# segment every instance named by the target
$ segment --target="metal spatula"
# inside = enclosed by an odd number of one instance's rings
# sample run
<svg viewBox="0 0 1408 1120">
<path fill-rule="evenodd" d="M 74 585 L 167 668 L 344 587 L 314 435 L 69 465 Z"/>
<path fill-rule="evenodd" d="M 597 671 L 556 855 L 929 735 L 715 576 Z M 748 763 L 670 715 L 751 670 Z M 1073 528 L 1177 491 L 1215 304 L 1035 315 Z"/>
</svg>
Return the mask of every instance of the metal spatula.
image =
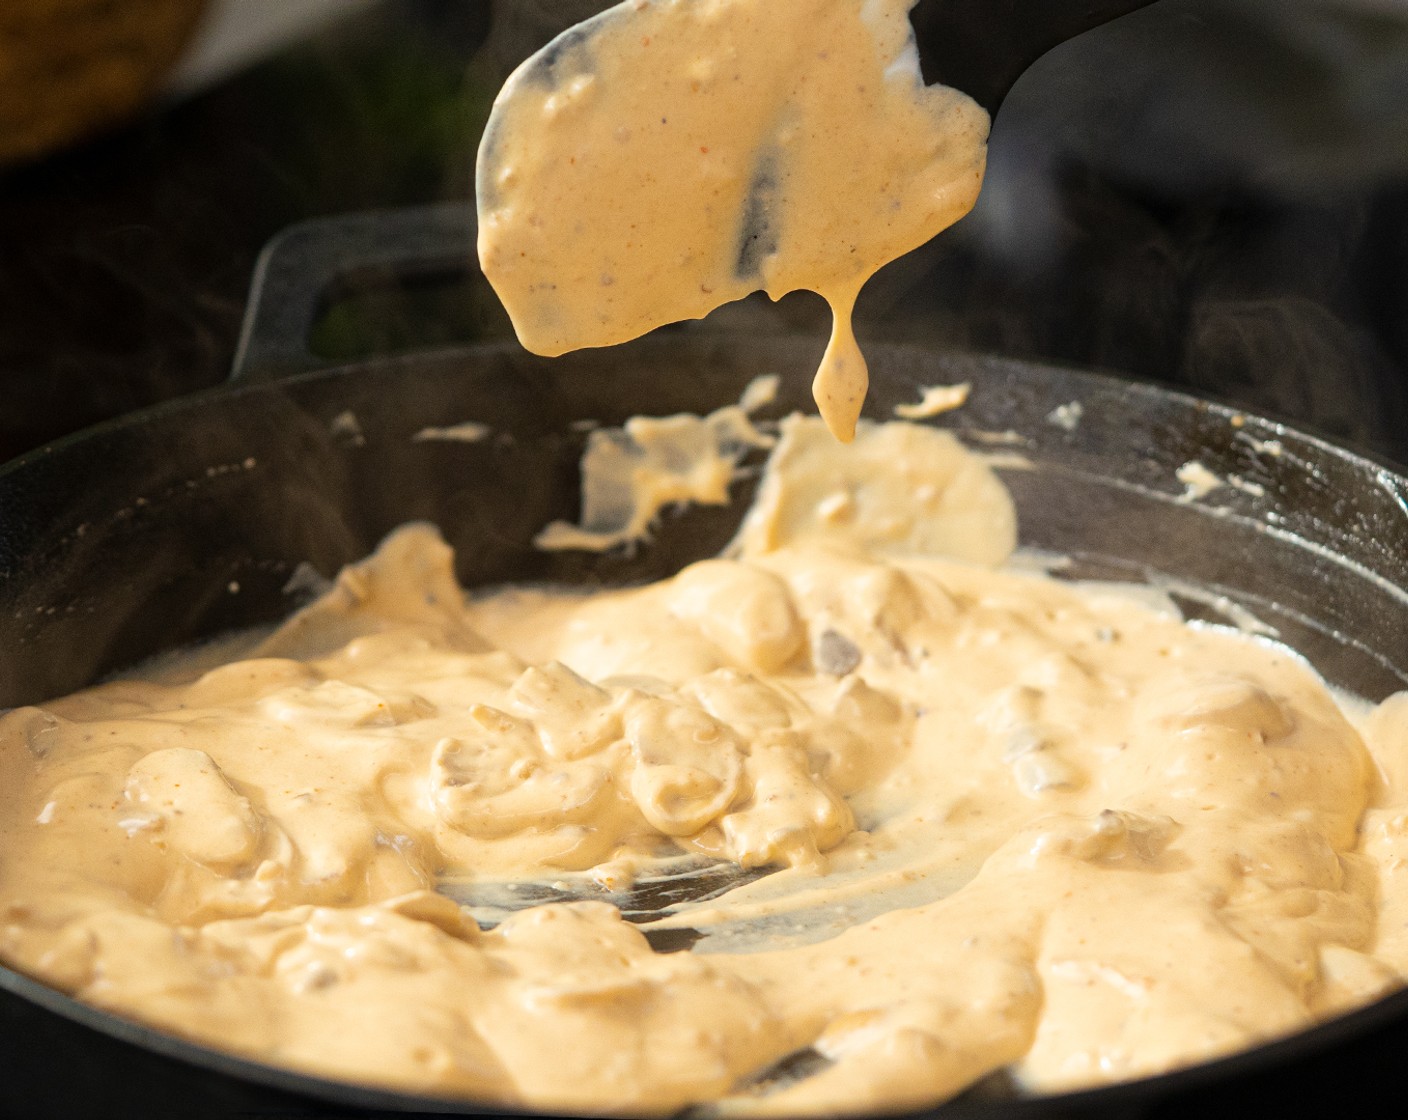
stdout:
<svg viewBox="0 0 1408 1120">
<path fill-rule="evenodd" d="M 1049 50 L 1095 27 L 1150 4 L 1156 0 L 920 0 L 911 12 L 924 78 L 929 83 L 941 83 L 967 93 L 994 116 L 1005 97 L 1022 74 Z"/>
<path fill-rule="evenodd" d="M 924 80 L 951 86 L 969 94 L 993 115 L 1022 72 L 1053 47 L 1109 20 L 1148 5 L 1155 0 L 919 0 L 911 13 Z M 440 889 L 468 907 L 486 926 L 515 910 L 548 902 L 599 899 L 618 905 L 628 920 L 645 925 L 678 906 L 713 899 L 758 877 L 761 871 L 746 872 L 730 864 L 683 858 L 626 889 L 614 892 L 601 889 L 585 876 L 568 876 L 535 883 L 494 884 L 446 879 Z M 529 61 L 502 94 L 481 148 L 478 178 L 481 205 L 492 202 L 500 169 L 495 132 L 506 102 L 525 90 L 555 89 L 575 75 L 583 46 L 604 30 L 639 16 L 637 4 L 618 4 L 562 33 Z M 755 270 L 742 260 L 739 274 L 749 275 Z M 677 941 L 681 930 L 661 931 Z"/>
<path fill-rule="evenodd" d="M 747 869 L 726 861 L 683 855 L 663 862 L 628 885 L 611 891 L 584 874 L 564 874 L 539 880 L 499 883 L 444 875 L 437 885 L 439 891 L 463 905 L 483 927 L 491 927 L 515 911 L 555 902 L 604 901 L 619 907 L 625 920 L 645 926 L 683 905 L 713 900 L 770 872 L 770 868 Z M 643 930 L 657 952 L 687 948 L 698 935 L 695 931 L 677 928 L 651 930 Z"/>
<path fill-rule="evenodd" d="M 1098 26 L 1155 2 L 1151 0 L 917 0 L 910 15 L 915 31 L 922 72 L 927 83 L 940 83 L 962 90 L 995 116 L 1007 93 L 1026 70 L 1052 48 Z M 558 84 L 557 64 L 567 50 L 587 42 L 608 26 L 633 18 L 633 5 L 617 3 L 559 34 L 527 63 L 522 85 L 551 86 Z M 493 183 L 494 161 L 491 143 L 480 171 L 480 187 Z"/>
</svg>

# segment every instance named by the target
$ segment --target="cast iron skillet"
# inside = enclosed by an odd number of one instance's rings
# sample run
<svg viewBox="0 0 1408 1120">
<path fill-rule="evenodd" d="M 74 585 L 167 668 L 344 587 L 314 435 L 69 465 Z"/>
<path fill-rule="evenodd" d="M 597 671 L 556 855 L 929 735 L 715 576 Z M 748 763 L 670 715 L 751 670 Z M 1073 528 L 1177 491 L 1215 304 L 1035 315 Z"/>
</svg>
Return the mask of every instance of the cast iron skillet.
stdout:
<svg viewBox="0 0 1408 1120">
<path fill-rule="evenodd" d="M 541 361 L 506 343 L 318 369 L 303 340 L 330 283 L 362 268 L 426 274 L 470 260 L 473 229 L 457 208 L 322 221 L 289 231 L 262 260 L 234 383 L 85 432 L 0 468 L 0 705 L 28 704 L 77 688 L 162 650 L 281 617 L 297 602 L 284 588 L 303 561 L 327 574 L 369 552 L 386 531 L 413 518 L 437 522 L 457 551 L 459 576 L 468 585 L 527 579 L 612 584 L 657 578 L 720 549 L 743 505 L 667 516 L 655 543 L 631 555 L 538 554 L 529 541 L 549 519 L 574 516 L 584 420 L 615 424 L 635 413 L 703 412 L 734 400 L 757 373 L 779 372 L 784 382 L 775 414 L 810 407 L 807 391 L 819 339 L 726 337 L 690 330 L 664 331 L 626 347 Z M 979 356 L 870 344 L 874 386 L 866 414 L 882 419 L 928 384 L 972 381 L 969 406 L 938 421 L 972 444 L 1022 459 L 1001 470 L 1018 503 L 1024 544 L 1071 555 L 1074 575 L 1137 580 L 1158 572 L 1213 590 L 1254 613 L 1340 685 L 1376 701 L 1408 683 L 1408 477 L 1283 425 L 1168 391 L 1084 372 Z M 334 1084 L 221 1055 L 77 1004 L 17 973 L 0 968 L 0 1116 L 363 1116 L 366 1111 L 485 1112 L 468 1105 Z M 940 1110 L 950 1117 L 1289 1115 L 1373 1105 L 1367 1094 L 1393 1086 L 1408 1049 L 1408 991 L 1285 1041 L 1166 1077 L 1062 1097 L 1004 1102 L 973 1094 Z M 1239 482 L 1187 503 L 1174 472 L 1191 460 Z M 496 434 L 478 443 L 413 440 L 423 427 L 487 423 Z M 1190 598 L 1189 610 L 1214 619 L 1225 613 Z"/>
</svg>

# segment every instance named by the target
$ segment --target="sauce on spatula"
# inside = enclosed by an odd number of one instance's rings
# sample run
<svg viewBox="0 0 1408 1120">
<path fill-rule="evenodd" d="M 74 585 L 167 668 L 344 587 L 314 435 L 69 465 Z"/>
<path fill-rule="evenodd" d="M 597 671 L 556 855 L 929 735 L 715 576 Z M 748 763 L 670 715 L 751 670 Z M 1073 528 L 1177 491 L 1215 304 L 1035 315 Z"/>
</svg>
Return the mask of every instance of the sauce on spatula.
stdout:
<svg viewBox="0 0 1408 1120">
<path fill-rule="evenodd" d="M 850 321 L 859 289 L 878 268 L 917 247 L 967 214 L 977 197 L 984 172 L 988 116 L 973 100 L 950 88 L 924 86 L 903 0 L 631 0 L 562 35 L 513 74 L 497 100 L 478 159 L 479 251 L 481 262 L 527 349 L 546 355 L 620 343 L 667 323 L 698 317 L 761 288 L 775 299 L 797 289 L 819 292 L 831 306 L 835 326 L 814 384 L 815 401 L 833 434 L 851 440 L 869 379 Z"/>
</svg>

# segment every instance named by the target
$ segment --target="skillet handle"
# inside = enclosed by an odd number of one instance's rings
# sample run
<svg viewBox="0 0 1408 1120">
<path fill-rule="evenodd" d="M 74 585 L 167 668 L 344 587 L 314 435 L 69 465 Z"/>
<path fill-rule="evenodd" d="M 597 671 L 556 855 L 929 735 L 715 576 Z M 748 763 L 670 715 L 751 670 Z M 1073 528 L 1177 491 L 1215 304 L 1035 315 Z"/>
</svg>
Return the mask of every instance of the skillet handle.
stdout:
<svg viewBox="0 0 1408 1120">
<path fill-rule="evenodd" d="M 231 373 L 230 381 L 270 380 L 331 367 L 338 364 L 313 354 L 309 346 L 311 331 L 340 286 L 353 284 L 371 274 L 404 280 L 450 273 L 460 275 L 477 268 L 475 253 L 476 225 L 471 201 L 405 209 L 368 211 L 309 220 L 288 228 L 270 241 L 261 252 L 254 269 L 248 304 Z"/>
</svg>

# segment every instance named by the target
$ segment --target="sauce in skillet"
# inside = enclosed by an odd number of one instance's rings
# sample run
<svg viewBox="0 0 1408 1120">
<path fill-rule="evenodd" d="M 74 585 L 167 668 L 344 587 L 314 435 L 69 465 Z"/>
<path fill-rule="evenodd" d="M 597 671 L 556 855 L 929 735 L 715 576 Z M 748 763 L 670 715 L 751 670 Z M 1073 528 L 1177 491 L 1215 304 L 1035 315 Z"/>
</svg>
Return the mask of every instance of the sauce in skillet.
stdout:
<svg viewBox="0 0 1408 1120">
<path fill-rule="evenodd" d="M 815 419 L 787 421 L 757 501 L 732 552 L 649 587 L 584 595 L 523 588 L 465 601 L 446 548 L 429 526 L 408 526 L 257 647 L 225 663 L 114 683 L 0 718 L 0 955 L 79 998 L 260 1060 L 355 1081 L 546 1108 L 665 1114 L 701 1102 L 747 1115 L 885 1109 L 938 1102 L 1000 1068 L 1036 1092 L 1156 1073 L 1301 1028 L 1396 985 L 1408 961 L 1408 696 L 1381 705 L 1358 733 L 1311 670 L 1286 650 L 1235 634 L 1201 630 L 1111 591 L 999 568 L 1016 538 L 1011 503 L 992 472 L 941 431 L 909 425 L 866 427 L 844 448 Z M 685 904 L 656 924 L 703 934 L 691 952 L 658 952 L 605 901 L 501 908 L 485 932 L 436 883 L 507 897 L 584 877 L 619 886 L 674 852 L 773 871 L 721 898 Z M 775 1076 L 799 1052 L 810 1077 Z"/>
</svg>

